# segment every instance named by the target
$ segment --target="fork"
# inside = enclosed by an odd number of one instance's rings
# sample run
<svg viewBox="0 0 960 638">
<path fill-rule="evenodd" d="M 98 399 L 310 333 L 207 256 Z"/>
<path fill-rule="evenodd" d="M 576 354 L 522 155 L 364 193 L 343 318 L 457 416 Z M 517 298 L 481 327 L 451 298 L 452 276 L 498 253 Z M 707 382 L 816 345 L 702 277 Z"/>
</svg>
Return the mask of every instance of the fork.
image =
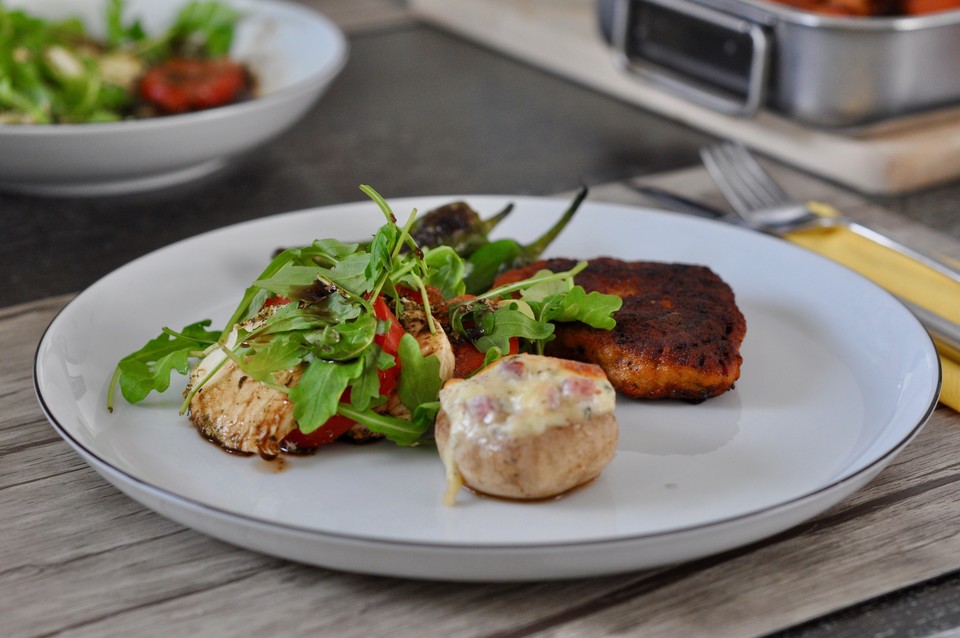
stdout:
<svg viewBox="0 0 960 638">
<path fill-rule="evenodd" d="M 790 197 L 757 162 L 751 153 L 743 145 L 732 143 L 723 143 L 700 149 L 700 156 L 707 170 L 735 211 L 746 224 L 753 228 L 777 235 L 792 231 L 810 228 L 841 226 L 856 234 L 910 258 L 947 277 L 960 284 L 960 271 L 938 258 L 906 245 L 860 223 L 839 215 L 820 215 L 811 210 L 809 206 Z"/>
</svg>

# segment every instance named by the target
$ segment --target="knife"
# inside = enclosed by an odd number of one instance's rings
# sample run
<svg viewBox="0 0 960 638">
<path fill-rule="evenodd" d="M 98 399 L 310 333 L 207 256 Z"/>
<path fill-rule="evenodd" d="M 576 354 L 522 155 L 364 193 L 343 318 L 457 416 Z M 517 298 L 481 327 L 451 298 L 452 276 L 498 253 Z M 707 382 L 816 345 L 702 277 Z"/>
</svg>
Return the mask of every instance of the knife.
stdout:
<svg viewBox="0 0 960 638">
<path fill-rule="evenodd" d="M 631 189 L 653 200 L 668 206 L 670 210 L 721 221 L 747 227 L 744 221 L 738 216 L 733 213 L 729 213 L 683 196 L 654 186 L 627 182 L 626 185 Z"/>
<path fill-rule="evenodd" d="M 667 206 L 670 210 L 734 224 L 746 228 L 750 228 L 743 220 L 734 214 L 662 189 L 654 186 L 625 182 L 628 187 L 650 199 Z M 907 309 L 911 311 L 926 329 L 939 348 L 940 352 L 956 360 L 960 360 L 960 325 L 950 320 L 913 303 L 899 296 L 894 295 Z"/>
</svg>

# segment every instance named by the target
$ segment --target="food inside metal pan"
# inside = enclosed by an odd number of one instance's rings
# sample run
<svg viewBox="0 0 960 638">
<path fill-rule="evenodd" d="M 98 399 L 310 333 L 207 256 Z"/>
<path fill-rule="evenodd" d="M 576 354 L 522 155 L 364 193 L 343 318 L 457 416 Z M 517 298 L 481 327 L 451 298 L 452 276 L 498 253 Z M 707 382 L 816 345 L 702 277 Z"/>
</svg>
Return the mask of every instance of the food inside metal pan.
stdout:
<svg viewBox="0 0 960 638">
<path fill-rule="evenodd" d="M 827 15 L 876 17 L 895 16 L 920 15 L 960 9 L 960 0 L 770 0 L 773 2 L 799 9 Z"/>
</svg>

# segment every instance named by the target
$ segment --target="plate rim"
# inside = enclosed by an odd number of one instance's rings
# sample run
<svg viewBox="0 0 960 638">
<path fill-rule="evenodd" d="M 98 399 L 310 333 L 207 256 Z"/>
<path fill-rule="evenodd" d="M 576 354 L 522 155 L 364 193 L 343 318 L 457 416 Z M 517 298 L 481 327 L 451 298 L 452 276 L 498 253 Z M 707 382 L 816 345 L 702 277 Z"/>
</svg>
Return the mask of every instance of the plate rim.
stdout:
<svg viewBox="0 0 960 638">
<path fill-rule="evenodd" d="M 285 212 L 230 224 L 194 235 L 160 247 L 130 261 L 103 276 L 79 293 L 60 309 L 45 328 L 34 353 L 33 380 L 35 394 L 43 412 L 56 432 L 81 455 L 94 460 L 103 467 L 94 467 L 102 476 L 104 470 L 174 505 L 207 512 L 243 524 L 255 524 L 275 531 L 299 534 L 318 540 L 369 544 L 385 548 L 412 548 L 493 553 L 510 550 L 545 551 L 567 548 L 601 548 L 695 533 L 736 524 L 801 505 L 805 502 L 858 481 L 870 473 L 880 471 L 916 437 L 936 409 L 942 384 L 942 365 L 935 355 L 936 381 L 930 402 L 909 430 L 880 455 L 852 473 L 846 474 L 793 497 L 737 514 L 653 532 L 625 534 L 609 538 L 577 540 L 475 543 L 438 542 L 372 537 L 362 534 L 312 528 L 234 511 L 187 497 L 138 477 L 114 465 L 75 438 L 53 415 L 40 387 L 40 356 L 48 335 L 62 315 L 83 295 L 118 271 L 180 244 L 193 241 L 231 229 L 268 222 L 277 218 L 326 213 L 330 209 L 370 207 L 371 203 L 365 200 L 355 200 Z M 654 212 L 696 224 L 713 225 L 749 235 L 754 240 L 783 241 L 715 221 L 696 218 L 655 208 L 613 202 L 595 201 L 591 204 L 641 212 Z M 558 201 L 558 196 L 491 194 L 462 194 L 449 196 L 441 194 L 391 198 L 390 203 L 399 206 L 416 201 L 490 198 L 511 200 Z M 822 260 L 851 273 L 868 285 L 886 294 L 892 302 L 904 306 L 894 296 L 863 276 L 836 262 L 784 242 L 784 246 Z M 926 333 L 929 347 L 936 353 L 932 338 Z"/>
</svg>

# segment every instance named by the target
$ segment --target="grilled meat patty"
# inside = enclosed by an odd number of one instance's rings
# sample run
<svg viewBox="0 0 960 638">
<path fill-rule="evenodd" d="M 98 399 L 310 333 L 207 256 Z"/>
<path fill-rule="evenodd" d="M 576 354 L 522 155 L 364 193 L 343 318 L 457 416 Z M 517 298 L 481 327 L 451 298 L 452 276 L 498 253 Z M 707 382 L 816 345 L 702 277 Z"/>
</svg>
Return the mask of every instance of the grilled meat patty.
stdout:
<svg viewBox="0 0 960 638">
<path fill-rule="evenodd" d="M 556 324 L 556 339 L 547 345 L 547 354 L 597 364 L 602 368 L 617 391 L 628 397 L 651 399 L 672 398 L 698 402 L 730 390 L 739 377 L 742 360 L 739 349 L 746 332 L 745 319 L 735 303 L 733 291 L 718 275 L 705 266 L 643 261 L 630 262 L 604 257 L 591 260 L 587 268 L 575 277 L 575 282 L 586 290 L 618 295 L 623 299 L 623 306 L 614 316 L 618 325 L 612 330 L 595 329 L 581 323 Z M 542 261 L 504 273 L 495 281 L 497 286 L 527 278 L 544 269 L 558 272 L 570 269 L 578 262 L 573 259 L 557 258 Z"/>
</svg>

